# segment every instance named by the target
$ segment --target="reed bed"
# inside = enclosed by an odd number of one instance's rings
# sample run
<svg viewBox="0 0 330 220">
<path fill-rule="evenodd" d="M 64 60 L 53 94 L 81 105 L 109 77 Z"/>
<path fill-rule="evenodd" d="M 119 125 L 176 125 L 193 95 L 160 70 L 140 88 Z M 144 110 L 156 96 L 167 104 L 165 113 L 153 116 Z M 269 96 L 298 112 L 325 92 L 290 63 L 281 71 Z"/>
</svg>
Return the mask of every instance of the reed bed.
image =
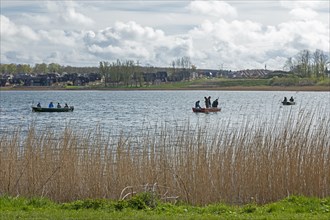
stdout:
<svg viewBox="0 0 330 220">
<path fill-rule="evenodd" d="M 122 199 L 127 196 L 148 188 L 159 195 L 163 199 L 178 199 L 194 205 L 202 205 L 220 202 L 232 204 L 244 204 L 252 202 L 260 204 L 276 201 L 290 195 L 303 195 L 323 198 L 330 196 L 330 120 L 327 113 L 319 114 L 302 113 L 298 116 L 290 115 L 281 123 L 275 120 L 265 125 L 257 122 L 245 122 L 240 129 L 228 131 L 225 126 L 214 128 L 203 126 L 194 127 L 188 124 L 184 128 L 174 132 L 164 128 L 151 132 L 150 130 L 134 136 L 122 134 L 117 138 L 112 138 L 98 129 L 93 132 L 74 131 L 68 127 L 59 134 L 51 131 L 37 132 L 34 127 L 30 128 L 28 134 L 23 136 L 18 129 L 14 132 L 0 135 L 0 195 L 4 195 L 32 197 L 37 196 L 46 197 L 59 202 L 90 198 Z"/>
</svg>

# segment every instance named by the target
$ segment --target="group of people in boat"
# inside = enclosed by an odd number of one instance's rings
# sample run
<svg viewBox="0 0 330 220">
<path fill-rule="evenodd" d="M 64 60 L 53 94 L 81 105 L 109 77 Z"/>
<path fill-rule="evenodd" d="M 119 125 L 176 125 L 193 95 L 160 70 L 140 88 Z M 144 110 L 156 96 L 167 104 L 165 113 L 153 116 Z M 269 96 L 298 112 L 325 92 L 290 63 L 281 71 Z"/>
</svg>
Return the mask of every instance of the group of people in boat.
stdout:
<svg viewBox="0 0 330 220">
<path fill-rule="evenodd" d="M 283 103 L 287 103 L 288 102 L 287 97 L 284 97 Z M 291 98 L 290 97 L 289 102 L 294 102 L 294 99 L 292 95 Z"/>
<path fill-rule="evenodd" d="M 218 99 L 220 98 L 215 99 L 211 104 L 211 96 L 207 97 L 204 97 L 205 103 L 205 107 L 207 108 L 214 107 L 212 108 L 217 108 L 219 104 Z M 196 100 L 195 107 L 195 108 L 199 108 L 199 109 L 201 108 L 200 104 L 200 100 L 198 100 L 197 102 Z"/>
<path fill-rule="evenodd" d="M 54 108 L 54 106 L 53 102 L 50 102 L 48 106 L 48 108 Z M 57 103 L 57 108 L 61 108 L 63 107 L 59 104 L 61 103 Z M 65 102 L 64 108 L 69 108 L 68 104 L 66 103 Z M 41 107 L 40 101 L 37 105 L 38 108 L 42 108 Z"/>
</svg>

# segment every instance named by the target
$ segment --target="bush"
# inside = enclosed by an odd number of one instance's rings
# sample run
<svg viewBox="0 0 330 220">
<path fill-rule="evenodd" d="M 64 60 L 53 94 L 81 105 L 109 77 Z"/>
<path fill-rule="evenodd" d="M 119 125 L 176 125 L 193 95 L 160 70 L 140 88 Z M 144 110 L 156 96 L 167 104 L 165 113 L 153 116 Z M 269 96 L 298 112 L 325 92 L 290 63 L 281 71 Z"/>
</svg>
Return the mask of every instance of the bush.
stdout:
<svg viewBox="0 0 330 220">
<path fill-rule="evenodd" d="M 152 193 L 147 192 L 145 193 L 141 193 L 134 196 L 129 200 L 128 201 L 128 207 L 135 209 L 142 210 L 140 209 L 155 208 L 157 203 L 156 200 L 155 195 Z"/>
<path fill-rule="evenodd" d="M 324 79 L 318 82 L 317 85 L 320 86 L 330 86 L 330 78 L 325 78 L 327 79 Z"/>
<path fill-rule="evenodd" d="M 293 86 L 298 84 L 299 82 L 299 78 L 295 76 L 292 76 L 288 77 L 275 77 L 270 80 L 270 85 L 273 86 Z"/>
</svg>

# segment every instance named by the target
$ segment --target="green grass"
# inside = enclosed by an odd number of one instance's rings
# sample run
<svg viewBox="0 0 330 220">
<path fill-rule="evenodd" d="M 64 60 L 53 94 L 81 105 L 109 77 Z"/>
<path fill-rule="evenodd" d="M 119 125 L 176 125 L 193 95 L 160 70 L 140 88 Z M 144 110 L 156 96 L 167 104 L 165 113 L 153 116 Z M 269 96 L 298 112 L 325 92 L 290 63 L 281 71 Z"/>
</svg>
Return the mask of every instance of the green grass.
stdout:
<svg viewBox="0 0 330 220">
<path fill-rule="evenodd" d="M 330 78 L 326 78 L 322 80 L 317 83 L 317 85 L 322 86 L 326 86 L 330 87 Z"/>
<path fill-rule="evenodd" d="M 268 86 L 269 84 L 269 80 L 267 79 L 221 79 L 223 80 L 219 80 L 214 83 L 216 86 L 223 87 L 241 86 L 251 87 L 252 86 Z"/>
<path fill-rule="evenodd" d="M 67 85 L 63 88 L 70 90 L 79 90 L 84 88 L 84 86 L 71 86 Z"/>
<path fill-rule="evenodd" d="M 176 89 L 183 88 L 181 89 L 201 88 L 214 88 L 219 87 L 217 88 L 226 87 L 233 87 L 240 86 L 244 87 L 244 86 L 248 87 L 259 86 L 269 86 L 269 79 L 233 79 L 213 78 L 205 78 L 201 79 L 198 79 L 190 81 L 179 82 L 175 82 L 157 85 L 151 85 L 146 88 L 149 88 L 171 89 Z"/>
<path fill-rule="evenodd" d="M 171 82 L 163 83 L 155 85 L 146 85 L 142 87 L 128 86 L 129 87 L 122 85 L 114 87 L 109 86 L 108 88 L 125 89 L 179 89 L 183 89 L 206 88 L 211 88 L 232 87 L 236 87 L 240 86 L 242 87 L 265 86 L 269 86 L 270 79 L 234 79 L 212 78 L 200 78 L 202 79 L 197 79 L 189 81 L 175 82 Z"/>
<path fill-rule="evenodd" d="M 127 200 L 116 201 L 101 199 L 93 199 L 79 200 L 68 203 L 56 203 L 44 198 L 32 198 L 12 197 L 4 196 L 0 197 L 0 219 L 192 219 L 287 219 L 330 219 L 330 198 L 323 198 L 325 199 L 297 196 L 290 196 L 280 201 L 264 205 L 257 205 L 253 202 L 242 206 L 230 206 L 222 203 L 203 206 L 193 206 L 182 204 L 173 204 L 156 201 L 145 193 L 141 193 Z"/>
<path fill-rule="evenodd" d="M 105 88 L 103 84 L 83 86 L 66 86 L 60 89 L 75 90 L 95 89 L 98 90 L 106 89 L 123 90 L 163 90 L 206 89 L 233 89 L 237 90 L 244 89 L 242 90 L 259 88 L 261 87 L 265 89 L 268 88 L 277 90 L 273 87 L 294 87 L 297 89 L 296 87 L 329 87 L 330 81 L 328 78 L 322 80 L 318 79 L 308 78 L 301 78 L 294 76 L 289 77 L 274 77 L 270 79 L 238 79 L 216 78 L 204 78 L 196 79 L 188 81 L 176 82 L 170 82 L 162 83 L 155 85 L 145 85 L 141 87 L 140 86 L 119 84 L 114 86 L 113 84 L 108 84 Z M 0 90 L 9 90 L 14 89 L 7 87 L 0 87 Z M 24 88 L 33 88 L 31 87 L 21 87 Z M 39 87 L 35 87 L 35 89 Z M 320 90 L 324 90 L 324 88 Z"/>
</svg>

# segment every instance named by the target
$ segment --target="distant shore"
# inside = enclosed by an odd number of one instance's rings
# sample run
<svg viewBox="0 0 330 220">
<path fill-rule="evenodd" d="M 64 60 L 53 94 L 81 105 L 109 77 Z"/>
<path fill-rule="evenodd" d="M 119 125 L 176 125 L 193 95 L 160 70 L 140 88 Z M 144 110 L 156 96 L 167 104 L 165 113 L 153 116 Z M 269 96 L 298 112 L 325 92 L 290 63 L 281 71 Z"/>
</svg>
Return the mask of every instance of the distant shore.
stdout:
<svg viewBox="0 0 330 220">
<path fill-rule="evenodd" d="M 142 90 L 140 91 L 153 90 L 203 90 L 236 91 L 313 91 L 317 91 L 330 92 L 330 86 L 231 86 L 227 87 L 207 86 L 184 87 L 178 88 L 172 88 L 154 87 L 156 86 L 149 87 L 137 88 L 131 87 L 127 88 L 119 87 L 118 88 L 114 87 L 76 87 L 72 88 L 51 86 L 47 87 L 43 86 L 21 86 L 19 87 L 0 87 L 0 91 L 39 91 L 56 90 L 73 91 L 71 90 L 79 91 L 94 90 L 98 90 L 107 91 L 105 90 L 114 91 L 128 91 L 133 90 L 131 91 Z"/>
</svg>

